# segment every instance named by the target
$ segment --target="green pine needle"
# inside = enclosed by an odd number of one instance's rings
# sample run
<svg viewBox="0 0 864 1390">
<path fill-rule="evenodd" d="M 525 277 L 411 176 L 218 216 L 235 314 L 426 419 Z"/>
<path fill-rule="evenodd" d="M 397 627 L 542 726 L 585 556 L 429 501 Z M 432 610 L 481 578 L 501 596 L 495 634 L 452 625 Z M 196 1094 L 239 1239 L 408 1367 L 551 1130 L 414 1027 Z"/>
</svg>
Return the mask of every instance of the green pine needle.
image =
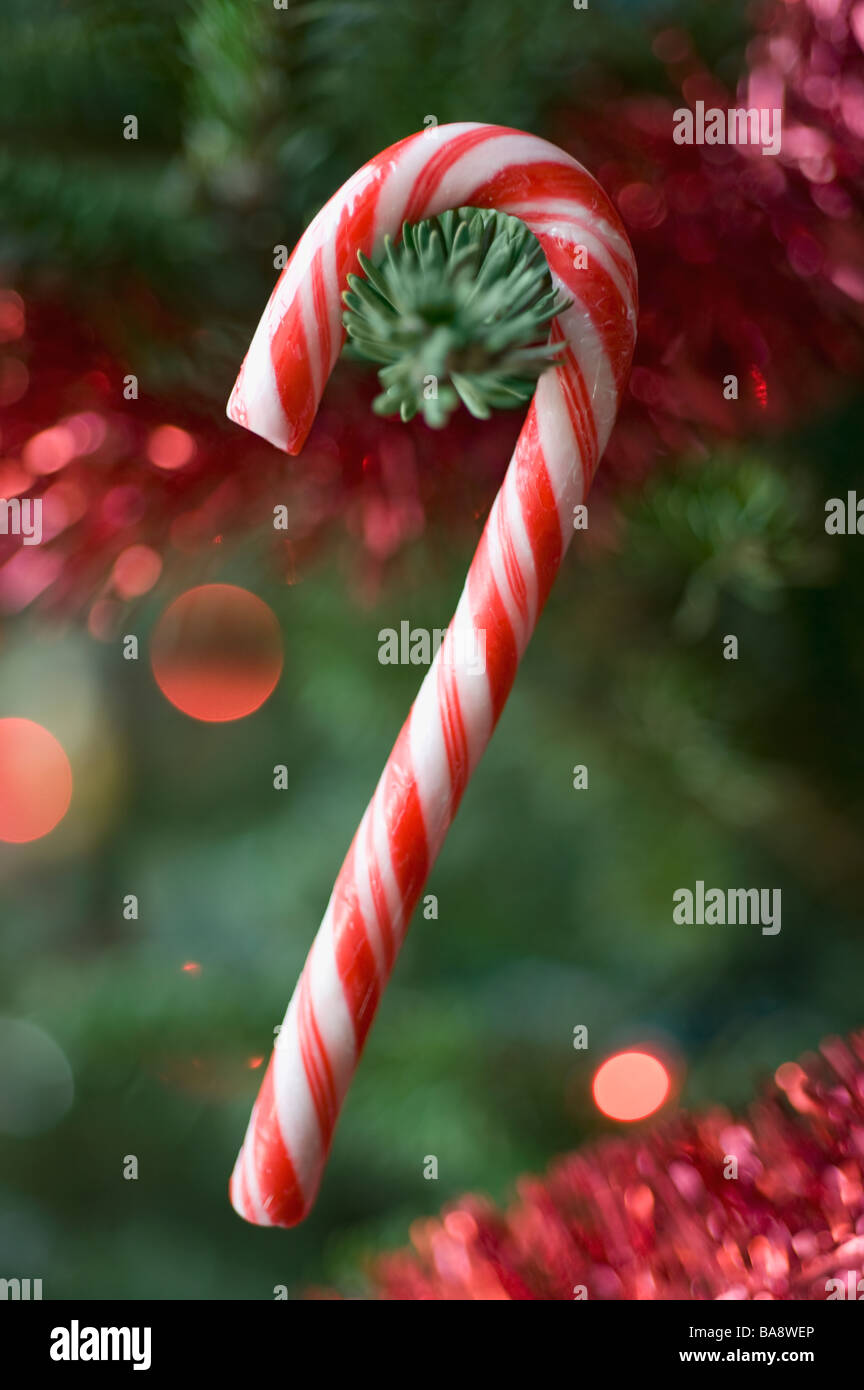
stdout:
<svg viewBox="0 0 864 1390">
<path fill-rule="evenodd" d="M 376 413 L 410 419 L 419 412 L 433 429 L 442 427 L 461 400 L 472 415 L 486 419 L 495 408 L 515 408 L 529 401 L 541 372 L 557 360 L 563 345 L 548 343 L 549 324 L 570 303 L 557 293 L 539 242 L 522 222 L 497 211 L 462 208 L 413 225 L 406 224 L 398 247 L 387 237 L 382 258 L 377 266 L 358 252 L 363 277 L 349 274 L 343 319 L 355 355 L 382 364 L 378 374 L 383 390 L 372 405 Z"/>
</svg>

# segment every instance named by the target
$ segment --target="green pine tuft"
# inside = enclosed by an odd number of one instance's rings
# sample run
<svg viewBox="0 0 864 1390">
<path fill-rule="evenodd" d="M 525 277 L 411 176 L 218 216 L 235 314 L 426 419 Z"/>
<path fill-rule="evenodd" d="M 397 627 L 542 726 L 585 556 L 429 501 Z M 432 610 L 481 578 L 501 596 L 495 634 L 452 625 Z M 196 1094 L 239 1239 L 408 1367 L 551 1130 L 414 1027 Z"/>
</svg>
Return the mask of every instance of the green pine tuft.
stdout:
<svg viewBox="0 0 864 1390">
<path fill-rule="evenodd" d="M 549 323 L 570 303 L 557 292 L 539 242 L 521 221 L 496 211 L 461 208 L 413 225 L 405 224 L 401 242 L 395 247 L 387 237 L 382 258 L 376 266 L 358 252 L 363 277 L 349 274 L 343 319 L 354 354 L 382 365 L 378 374 L 383 390 L 372 405 L 376 413 L 410 419 L 420 411 L 429 426 L 441 428 L 461 401 L 474 417 L 487 418 L 495 408 L 515 408 L 529 401 L 541 373 L 558 359 L 562 345 L 548 343 Z"/>
</svg>

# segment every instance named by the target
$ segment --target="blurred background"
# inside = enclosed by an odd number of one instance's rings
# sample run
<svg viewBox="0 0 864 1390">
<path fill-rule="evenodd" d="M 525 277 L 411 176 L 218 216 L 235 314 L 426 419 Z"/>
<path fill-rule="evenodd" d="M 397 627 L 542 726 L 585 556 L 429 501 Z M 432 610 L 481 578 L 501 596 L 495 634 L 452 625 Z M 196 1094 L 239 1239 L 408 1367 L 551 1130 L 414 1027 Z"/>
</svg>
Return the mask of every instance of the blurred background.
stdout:
<svg viewBox="0 0 864 1390">
<path fill-rule="evenodd" d="M 0 761 L 26 745 L 39 774 L 41 827 L 4 820 L 0 854 L 0 1275 L 43 1278 L 45 1298 L 264 1298 L 329 1286 L 363 1297 L 369 1257 L 406 1242 L 411 1222 L 469 1189 L 505 1200 L 519 1176 L 615 1127 L 592 1102 L 591 1076 L 612 1051 L 643 1043 L 673 1062 L 677 1104 L 742 1106 L 786 1058 L 861 1023 L 862 542 L 825 533 L 825 505 L 860 479 L 862 400 L 864 21 L 845 0 L 714 6 L 649 0 L 533 6 L 514 0 L 272 5 L 264 0 L 7 0 L 0 26 L 3 149 L 0 153 L 0 497 L 44 497 L 44 544 L 0 536 L 0 720 L 34 720 L 54 737 L 29 749 L 32 730 L 7 724 Z M 380 628 L 446 625 L 520 423 L 515 414 L 478 424 L 461 412 L 442 433 L 373 417 L 374 371 L 341 362 L 304 455 L 292 461 L 224 420 L 224 402 L 276 275 L 273 258 L 360 163 L 431 118 L 498 122 L 542 133 L 584 160 L 618 203 L 639 260 L 642 316 L 631 390 L 592 497 L 589 529 L 572 547 L 493 741 L 430 880 L 439 918 L 415 921 L 372 1031 L 313 1216 L 290 1234 L 246 1227 L 229 1208 L 226 1183 L 279 1022 L 352 834 L 419 683 L 417 669 L 378 664 Z M 723 107 L 744 99 L 785 110 L 783 154 L 673 144 L 671 111 L 700 99 Z M 705 884 L 782 889 L 782 932 L 673 925 L 672 892 Z M 212 723 L 221 689 L 187 680 L 181 632 L 214 649 L 242 718 Z M 223 590 L 184 629 L 168 606 L 208 584 L 249 591 L 226 626 Z M 738 662 L 722 659 L 725 635 L 738 636 Z M 588 790 L 573 789 L 575 765 L 588 766 Z M 423 1179 L 425 1156 L 438 1157 L 438 1181 Z M 588 1051 L 572 1048 L 578 1024 L 589 1028 Z"/>
</svg>

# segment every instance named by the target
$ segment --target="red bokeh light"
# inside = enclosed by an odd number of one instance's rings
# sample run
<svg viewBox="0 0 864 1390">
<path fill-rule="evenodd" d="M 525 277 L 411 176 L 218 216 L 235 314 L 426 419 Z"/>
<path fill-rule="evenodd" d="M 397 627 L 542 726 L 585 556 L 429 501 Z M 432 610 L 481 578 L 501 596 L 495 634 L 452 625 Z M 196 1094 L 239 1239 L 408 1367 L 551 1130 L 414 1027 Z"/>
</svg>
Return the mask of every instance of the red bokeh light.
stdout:
<svg viewBox="0 0 864 1390">
<path fill-rule="evenodd" d="M 148 439 L 147 452 L 150 459 L 159 468 L 170 471 L 181 468 L 191 460 L 196 450 L 195 440 L 191 434 L 182 428 L 171 425 L 164 425 L 153 430 Z"/>
<path fill-rule="evenodd" d="M 162 557 L 153 549 L 145 545 L 133 545 L 124 550 L 118 557 L 114 564 L 112 579 L 115 590 L 122 598 L 129 599 L 141 596 L 149 591 L 158 580 L 162 570 Z"/>
<path fill-rule="evenodd" d="M 71 768 L 65 752 L 56 738 L 44 727 L 26 718 L 0 718 L 0 839 L 9 843 L 24 843 L 46 836 L 64 817 L 71 801 L 73 782 Z"/>
<path fill-rule="evenodd" d="M 663 1064 L 655 1057 L 647 1053 L 632 1051 L 617 1054 L 602 1064 L 595 1075 L 592 1088 L 593 1097 L 599 1109 L 610 1118 L 625 1121 L 632 1121 L 644 1118 L 657 1110 L 667 1098 L 670 1088 L 670 1076 Z"/>
<path fill-rule="evenodd" d="M 55 425 L 36 434 L 25 444 L 22 454 L 23 461 L 28 470 L 35 475 L 52 474 L 64 468 L 76 454 L 75 433 L 64 425 Z"/>
<path fill-rule="evenodd" d="M 0 290 L 0 341 L 7 342 L 15 340 L 24 334 L 26 325 L 24 300 L 13 290 Z"/>
<path fill-rule="evenodd" d="M 277 684 L 283 665 L 281 633 L 275 615 L 265 602 L 245 589 L 223 584 L 196 586 L 167 607 L 156 627 L 151 644 L 151 662 L 155 679 L 165 697 L 185 714 L 205 722 L 222 722 L 242 718 L 254 712 L 265 702 Z"/>
</svg>

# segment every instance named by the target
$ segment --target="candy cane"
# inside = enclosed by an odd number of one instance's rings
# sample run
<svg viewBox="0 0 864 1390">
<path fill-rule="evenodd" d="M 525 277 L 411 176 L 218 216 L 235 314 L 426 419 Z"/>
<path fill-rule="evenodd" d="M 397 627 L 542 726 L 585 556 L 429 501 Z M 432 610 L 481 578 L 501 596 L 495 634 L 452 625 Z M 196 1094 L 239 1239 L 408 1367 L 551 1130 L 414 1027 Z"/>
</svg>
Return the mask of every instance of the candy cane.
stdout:
<svg viewBox="0 0 864 1390">
<path fill-rule="evenodd" d="M 228 406 L 230 417 L 292 454 L 301 450 L 342 343 L 341 294 L 360 250 L 374 259 L 387 234 L 397 238 L 403 226 L 458 206 L 491 207 L 520 218 L 541 242 L 555 283 L 573 303 L 553 321 L 552 339 L 565 344 L 559 364 L 541 376 L 506 475 L 492 507 L 451 624 L 399 735 L 352 843 L 281 1027 L 232 1177 L 230 1198 L 239 1215 L 256 1224 L 291 1226 L 307 1215 L 317 1192 L 339 1111 L 410 918 L 467 785 L 507 699 L 517 668 L 572 535 L 574 508 L 585 496 L 611 429 L 629 369 L 635 339 L 636 271 L 631 249 L 615 210 L 595 180 L 574 159 L 544 140 L 514 129 L 471 123 L 435 127 L 396 143 L 365 165 L 334 195 L 305 231 L 274 290 L 248 351 Z M 469 655 L 479 650 L 485 632 L 485 673 Z"/>
</svg>

